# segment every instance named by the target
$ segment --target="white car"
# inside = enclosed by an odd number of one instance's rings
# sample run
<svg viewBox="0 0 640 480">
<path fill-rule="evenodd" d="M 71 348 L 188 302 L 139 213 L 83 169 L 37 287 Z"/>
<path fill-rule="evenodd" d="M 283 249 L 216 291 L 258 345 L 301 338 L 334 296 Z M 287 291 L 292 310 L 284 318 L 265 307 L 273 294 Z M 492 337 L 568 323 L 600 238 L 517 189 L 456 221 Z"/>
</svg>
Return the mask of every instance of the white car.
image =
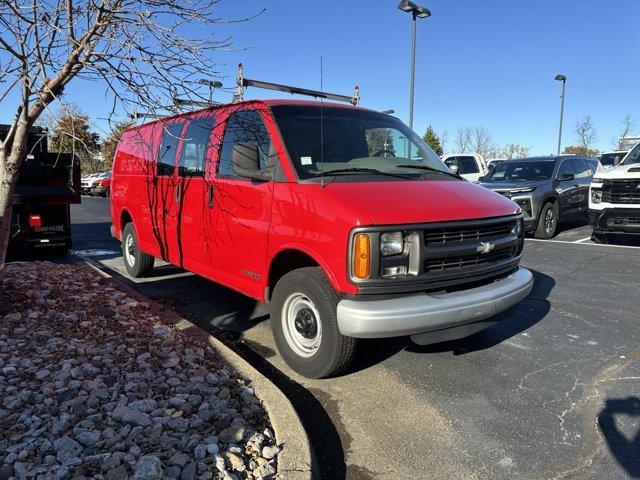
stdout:
<svg viewBox="0 0 640 480">
<path fill-rule="evenodd" d="M 444 156 L 443 159 L 444 163 L 455 173 L 457 173 L 467 180 L 474 182 L 478 182 L 480 177 L 482 177 L 488 173 L 488 169 L 485 159 L 481 154 L 475 153 L 453 153 Z"/>
<path fill-rule="evenodd" d="M 605 170 L 599 170 L 595 175 L 590 186 L 589 205 L 589 215 L 590 223 L 593 228 L 593 240 L 599 243 L 612 243 L 614 233 L 630 233 L 640 235 L 640 144 L 637 144 L 624 158 L 618 165 Z"/>
</svg>

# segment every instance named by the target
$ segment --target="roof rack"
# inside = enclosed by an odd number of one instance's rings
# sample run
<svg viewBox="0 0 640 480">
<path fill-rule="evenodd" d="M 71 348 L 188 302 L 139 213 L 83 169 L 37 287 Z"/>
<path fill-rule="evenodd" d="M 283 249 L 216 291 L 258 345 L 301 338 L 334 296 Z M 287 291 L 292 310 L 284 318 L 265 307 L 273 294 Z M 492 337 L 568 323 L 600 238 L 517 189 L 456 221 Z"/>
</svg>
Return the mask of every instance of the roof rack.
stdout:
<svg viewBox="0 0 640 480">
<path fill-rule="evenodd" d="M 342 95 L 313 90 L 299 87 L 290 86 L 250 79 L 244 77 L 244 72 L 242 62 L 238 66 L 236 79 L 237 83 L 236 91 L 233 97 L 233 103 L 239 102 L 244 100 L 244 92 L 246 87 L 253 87 L 284 92 L 292 94 L 296 94 L 310 96 L 316 98 L 323 98 L 350 103 L 354 106 L 358 106 L 360 101 L 360 91 L 358 86 L 355 86 L 353 96 Z"/>
</svg>

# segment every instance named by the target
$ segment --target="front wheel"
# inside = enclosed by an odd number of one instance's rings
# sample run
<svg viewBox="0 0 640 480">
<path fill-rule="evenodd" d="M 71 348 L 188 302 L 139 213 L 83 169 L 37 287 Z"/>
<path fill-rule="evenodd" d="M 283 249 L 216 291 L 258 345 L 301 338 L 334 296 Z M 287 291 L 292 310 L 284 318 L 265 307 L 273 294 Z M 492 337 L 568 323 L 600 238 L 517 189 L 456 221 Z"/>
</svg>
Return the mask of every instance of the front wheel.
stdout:
<svg viewBox="0 0 640 480">
<path fill-rule="evenodd" d="M 127 271 L 131 277 L 136 278 L 142 277 L 152 269 L 154 264 L 154 257 L 143 252 L 139 249 L 137 237 L 133 223 L 127 223 L 123 229 L 122 238 L 122 253 L 125 266 Z"/>
<path fill-rule="evenodd" d="M 537 227 L 534 233 L 534 237 L 538 239 L 550 239 L 555 235 L 558 221 L 558 209 L 555 202 L 549 202 L 545 204 L 540 213 Z"/>
<path fill-rule="evenodd" d="M 349 365 L 355 353 L 356 339 L 344 336 L 339 332 L 336 311 L 340 296 L 332 287 L 319 267 L 297 269 L 286 274 L 276 284 L 272 298 L 271 327 L 279 353 L 291 369 L 308 378 L 324 378 L 338 373 Z"/>
</svg>

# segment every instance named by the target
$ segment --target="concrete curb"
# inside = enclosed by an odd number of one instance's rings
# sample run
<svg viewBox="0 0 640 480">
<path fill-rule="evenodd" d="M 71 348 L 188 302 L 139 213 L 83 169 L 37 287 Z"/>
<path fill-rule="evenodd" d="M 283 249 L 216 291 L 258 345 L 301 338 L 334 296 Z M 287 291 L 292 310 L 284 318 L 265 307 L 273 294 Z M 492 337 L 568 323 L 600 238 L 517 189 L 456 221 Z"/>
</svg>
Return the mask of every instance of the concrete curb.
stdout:
<svg viewBox="0 0 640 480">
<path fill-rule="evenodd" d="M 253 388 L 265 407 L 275 433 L 277 444 L 284 447 L 278 457 L 277 477 L 288 480 L 311 480 L 317 478 L 313 452 L 308 436 L 297 413 L 289 400 L 278 387 L 225 344 L 196 325 L 172 311 L 145 296 L 133 288 L 113 277 L 103 270 L 100 264 L 89 258 L 77 257 L 92 271 L 111 282 L 116 283 L 118 287 L 132 297 L 142 302 L 147 302 L 155 309 L 162 313 L 164 317 L 169 319 L 173 326 L 177 329 L 205 341 L 220 353 L 221 358 L 225 361 L 242 377 L 250 380 Z"/>
</svg>

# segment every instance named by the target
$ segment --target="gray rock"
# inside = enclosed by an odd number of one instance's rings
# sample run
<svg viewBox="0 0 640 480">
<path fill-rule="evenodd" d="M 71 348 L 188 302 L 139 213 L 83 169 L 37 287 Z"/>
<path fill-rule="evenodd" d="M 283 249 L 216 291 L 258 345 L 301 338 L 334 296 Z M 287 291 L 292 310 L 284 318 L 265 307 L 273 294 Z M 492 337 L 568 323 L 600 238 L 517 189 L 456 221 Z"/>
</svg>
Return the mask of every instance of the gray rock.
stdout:
<svg viewBox="0 0 640 480">
<path fill-rule="evenodd" d="M 224 443 L 239 443 L 243 438 L 246 430 L 242 427 L 229 427 L 222 430 L 218 436 L 220 441 Z"/>
<path fill-rule="evenodd" d="M 190 459 L 190 457 L 183 453 L 179 452 L 175 454 L 169 459 L 169 464 L 172 465 L 177 465 L 181 467 L 182 467 L 188 463 Z"/>
<path fill-rule="evenodd" d="M 281 449 L 281 447 L 275 446 L 267 446 L 262 449 L 262 457 L 266 458 L 266 459 L 270 460 L 274 458 L 280 453 Z"/>
<path fill-rule="evenodd" d="M 59 462 L 63 464 L 76 463 L 78 457 L 82 451 L 82 446 L 78 442 L 67 436 L 65 436 L 58 439 L 54 442 L 54 447 L 56 451 L 56 457 Z"/>
<path fill-rule="evenodd" d="M 198 411 L 197 416 L 205 422 L 209 422 L 215 419 L 216 415 L 216 412 L 211 410 L 205 409 L 203 410 Z"/>
<path fill-rule="evenodd" d="M 124 465 L 119 465 L 111 469 L 107 472 L 105 476 L 106 480 L 128 480 L 128 471 Z"/>
<path fill-rule="evenodd" d="M 163 474 L 161 462 L 159 458 L 153 455 L 145 455 L 138 460 L 134 468 L 134 472 L 132 478 L 134 480 L 160 480 Z"/>
<path fill-rule="evenodd" d="M 84 431 L 75 436 L 79 443 L 86 447 L 95 446 L 100 440 L 100 431 Z"/>
<path fill-rule="evenodd" d="M 14 468 L 13 466 L 8 464 L 3 464 L 5 465 L 0 465 L 0 480 L 8 480 L 9 478 L 14 476 Z"/>
<path fill-rule="evenodd" d="M 112 418 L 118 421 L 126 423 L 132 423 L 141 426 L 148 426 L 152 424 L 152 420 L 148 414 L 133 409 L 127 406 L 117 406 L 112 412 Z"/>
<path fill-rule="evenodd" d="M 164 478 L 176 479 L 180 477 L 181 475 L 181 468 L 178 466 L 173 465 L 175 466 L 171 466 L 164 469 Z"/>
<path fill-rule="evenodd" d="M 46 378 L 51 375 L 51 371 L 47 369 L 44 369 L 37 371 L 35 375 L 37 380 L 40 381 L 44 380 Z"/>
<path fill-rule="evenodd" d="M 192 462 L 186 465 L 183 469 L 180 478 L 180 480 L 193 480 L 195 479 L 196 471 L 196 464 Z"/>
<path fill-rule="evenodd" d="M 206 446 L 206 450 L 209 455 L 214 456 L 218 453 L 219 453 L 219 447 L 217 443 L 208 443 Z"/>
<path fill-rule="evenodd" d="M 197 460 L 201 460 L 205 458 L 207 453 L 206 445 L 202 444 L 198 444 L 194 449 L 194 458 Z"/>
<path fill-rule="evenodd" d="M 260 479 L 269 479 L 274 477 L 276 473 L 275 469 L 269 462 L 260 466 L 252 472 L 253 476 Z"/>
<path fill-rule="evenodd" d="M 103 472 L 107 472 L 115 468 L 120 465 L 121 461 L 119 458 L 114 455 L 111 455 L 103 460 L 100 464 L 100 470 Z"/>
</svg>

